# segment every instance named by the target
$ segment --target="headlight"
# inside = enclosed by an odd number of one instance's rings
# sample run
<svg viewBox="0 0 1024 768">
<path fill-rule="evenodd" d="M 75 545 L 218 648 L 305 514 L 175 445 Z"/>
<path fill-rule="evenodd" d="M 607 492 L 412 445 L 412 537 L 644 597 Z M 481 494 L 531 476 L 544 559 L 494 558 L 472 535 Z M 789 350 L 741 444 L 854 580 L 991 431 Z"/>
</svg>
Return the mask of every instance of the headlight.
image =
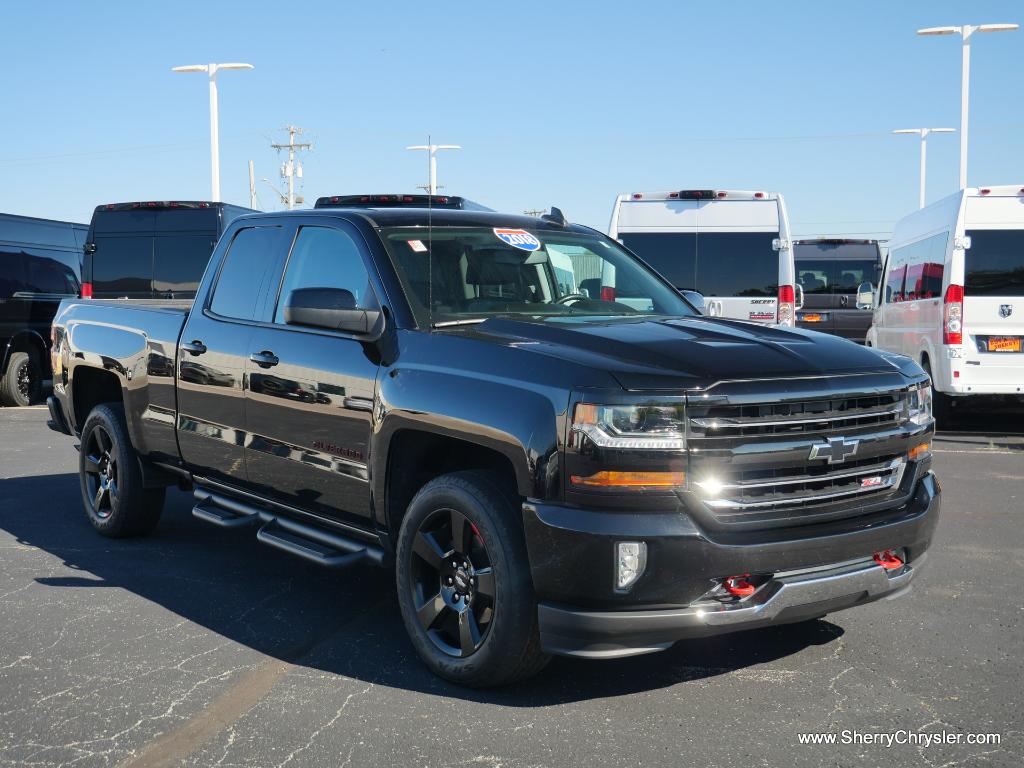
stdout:
<svg viewBox="0 0 1024 768">
<path fill-rule="evenodd" d="M 932 421 L 932 389 L 930 383 L 923 383 L 910 389 L 907 402 L 907 422 L 920 426 L 926 426 Z"/>
<path fill-rule="evenodd" d="M 653 490 L 673 490 L 686 485 L 686 468 L 684 407 L 681 403 L 606 405 L 579 403 L 575 407 L 566 460 L 566 469 L 571 485 L 578 490 L 605 492 L 619 492 Z"/>
<path fill-rule="evenodd" d="M 685 446 L 685 427 L 683 406 L 674 404 L 664 405 L 629 405 L 607 406 L 579 403 L 575 408 L 572 431 L 584 435 L 600 447 L 627 450 L 683 450 Z"/>
</svg>

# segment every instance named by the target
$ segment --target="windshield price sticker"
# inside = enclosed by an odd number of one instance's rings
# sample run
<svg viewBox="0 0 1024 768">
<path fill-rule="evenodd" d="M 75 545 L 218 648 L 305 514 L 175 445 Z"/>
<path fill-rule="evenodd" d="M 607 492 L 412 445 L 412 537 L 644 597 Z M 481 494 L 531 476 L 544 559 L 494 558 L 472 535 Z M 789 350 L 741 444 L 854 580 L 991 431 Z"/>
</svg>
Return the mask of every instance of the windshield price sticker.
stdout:
<svg viewBox="0 0 1024 768">
<path fill-rule="evenodd" d="M 493 231 L 497 237 L 511 247 L 530 252 L 536 251 L 540 249 L 542 245 L 538 238 L 526 231 L 521 229 L 501 228 L 494 228 Z"/>
<path fill-rule="evenodd" d="M 419 240 L 409 240 L 408 243 L 410 248 L 415 252 L 425 252 L 429 249 Z"/>
</svg>

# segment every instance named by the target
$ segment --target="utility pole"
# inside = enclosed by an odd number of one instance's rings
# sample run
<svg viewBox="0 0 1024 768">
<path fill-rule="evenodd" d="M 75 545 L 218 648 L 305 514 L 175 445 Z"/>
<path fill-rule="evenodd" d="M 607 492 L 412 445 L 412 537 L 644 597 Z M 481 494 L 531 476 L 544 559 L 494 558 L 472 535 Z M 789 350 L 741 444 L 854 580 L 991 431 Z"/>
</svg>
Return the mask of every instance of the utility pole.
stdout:
<svg viewBox="0 0 1024 768">
<path fill-rule="evenodd" d="M 425 145 L 417 145 L 405 147 L 408 150 L 416 150 L 427 151 L 429 154 L 429 182 L 427 190 L 429 195 L 436 195 L 438 187 L 437 182 L 437 161 L 436 156 L 438 151 L 448 149 L 461 149 L 460 145 L 437 144 L 429 143 Z M 427 141 L 430 142 L 429 136 Z"/>
<path fill-rule="evenodd" d="M 276 150 L 288 150 L 288 159 L 281 167 L 281 175 L 287 183 L 287 193 L 286 202 L 288 210 L 293 210 L 297 202 L 304 202 L 303 198 L 296 198 L 294 187 L 295 177 L 302 178 L 302 163 L 296 159 L 296 152 L 302 150 L 311 150 L 313 145 L 309 143 L 296 143 L 295 139 L 303 133 L 304 129 L 289 124 L 285 129 L 289 135 L 289 144 L 280 144 L 274 143 L 270 146 Z"/>
<path fill-rule="evenodd" d="M 254 164 L 253 160 L 249 160 L 248 162 L 249 182 L 250 208 L 256 210 L 256 191 L 254 169 Z"/>
</svg>

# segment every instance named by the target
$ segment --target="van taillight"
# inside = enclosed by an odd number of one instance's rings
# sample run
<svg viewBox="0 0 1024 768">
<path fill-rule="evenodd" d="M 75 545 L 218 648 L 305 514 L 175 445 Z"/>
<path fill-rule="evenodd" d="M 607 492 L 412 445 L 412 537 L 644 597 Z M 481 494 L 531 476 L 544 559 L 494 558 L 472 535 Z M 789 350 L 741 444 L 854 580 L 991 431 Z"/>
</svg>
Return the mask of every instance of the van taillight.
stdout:
<svg viewBox="0 0 1024 768">
<path fill-rule="evenodd" d="M 81 285 L 81 298 L 85 299 L 89 299 L 93 298 L 93 290 L 91 282 L 83 282 Z"/>
<path fill-rule="evenodd" d="M 778 324 L 792 326 L 794 321 L 795 309 L 795 290 L 793 285 L 780 285 L 778 291 L 778 297 L 777 320 Z"/>
<path fill-rule="evenodd" d="M 614 286 L 602 286 L 601 288 L 600 297 L 602 301 L 614 302 L 616 298 L 616 294 Z"/>
<path fill-rule="evenodd" d="M 947 345 L 961 345 L 963 341 L 962 329 L 964 288 L 960 285 L 950 284 L 945 292 L 944 305 L 943 343 Z"/>
</svg>

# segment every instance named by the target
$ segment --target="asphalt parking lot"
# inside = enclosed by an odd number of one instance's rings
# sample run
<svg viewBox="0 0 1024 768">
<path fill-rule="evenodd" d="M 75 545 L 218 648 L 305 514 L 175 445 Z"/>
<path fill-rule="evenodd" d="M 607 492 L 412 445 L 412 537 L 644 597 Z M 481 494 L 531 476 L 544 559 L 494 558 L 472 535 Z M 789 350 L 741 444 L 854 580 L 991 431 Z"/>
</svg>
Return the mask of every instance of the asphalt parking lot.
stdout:
<svg viewBox="0 0 1024 768">
<path fill-rule="evenodd" d="M 941 521 L 929 561 L 909 599 L 870 605 L 811 623 L 680 644 L 665 653 L 607 663 L 557 659 L 536 679 L 513 688 L 484 692 L 462 690 L 433 677 L 420 665 L 403 633 L 389 572 L 367 569 L 327 573 L 258 544 L 251 533 L 221 531 L 192 518 L 190 495 L 173 490 L 155 537 L 116 542 L 95 536 L 81 510 L 74 442 L 45 428 L 46 409 L 0 409 L 0 765 L 246 766 L 465 766 L 830 765 L 1020 766 L 1024 761 L 1024 483 L 1024 419 L 999 415 L 964 417 L 936 441 L 935 467 L 945 491 Z M 997 733 L 999 745 L 800 745 L 799 733 L 845 731 L 863 733 Z"/>
</svg>

